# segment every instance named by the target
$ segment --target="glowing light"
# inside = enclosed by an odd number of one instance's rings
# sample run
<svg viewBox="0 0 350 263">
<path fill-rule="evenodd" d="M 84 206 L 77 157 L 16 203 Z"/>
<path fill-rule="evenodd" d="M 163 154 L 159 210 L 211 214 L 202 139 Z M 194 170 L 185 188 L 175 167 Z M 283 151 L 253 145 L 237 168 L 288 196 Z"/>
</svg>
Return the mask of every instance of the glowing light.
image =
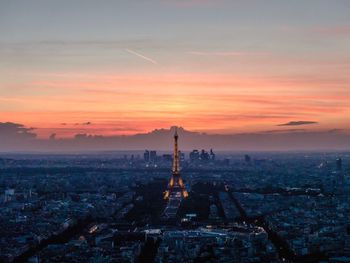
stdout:
<svg viewBox="0 0 350 263">
<path fill-rule="evenodd" d="M 93 226 L 89 229 L 89 233 L 91 234 L 95 233 L 98 229 L 98 227 L 99 226 L 95 225 Z"/>
<path fill-rule="evenodd" d="M 188 192 L 186 190 L 183 190 L 182 194 L 183 192 L 183 197 L 186 198 L 189 196 Z"/>
<path fill-rule="evenodd" d="M 169 186 L 172 187 L 174 186 L 174 179 L 172 177 L 169 183 Z"/>
<path fill-rule="evenodd" d="M 183 188 L 184 187 L 183 180 L 180 178 L 179 177 L 178 183 L 181 188 Z"/>
<path fill-rule="evenodd" d="M 164 194 L 164 199 L 168 199 L 169 197 L 169 191 L 165 191 Z"/>
</svg>

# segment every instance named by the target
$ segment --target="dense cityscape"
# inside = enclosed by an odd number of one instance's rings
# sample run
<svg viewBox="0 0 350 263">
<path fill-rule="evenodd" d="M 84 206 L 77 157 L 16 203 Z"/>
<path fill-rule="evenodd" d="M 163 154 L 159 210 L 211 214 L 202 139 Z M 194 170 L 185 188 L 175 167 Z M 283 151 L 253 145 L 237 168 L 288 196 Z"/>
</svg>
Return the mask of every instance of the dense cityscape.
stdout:
<svg viewBox="0 0 350 263">
<path fill-rule="evenodd" d="M 186 152 L 177 151 L 177 137 L 176 133 L 174 153 L 160 153 L 154 150 L 128 153 L 110 152 L 95 154 L 55 154 L 50 155 L 30 154 L 2 154 L 0 161 L 0 202 L 1 206 L 0 255 L 1 262 L 152 262 L 158 263 L 177 262 L 350 262 L 350 212 L 349 199 L 350 189 L 349 170 L 350 154 L 344 152 L 340 153 L 253 153 L 215 153 L 214 149 Z"/>
<path fill-rule="evenodd" d="M 339 263 L 350 262 L 350 0 L 103 0 L 0 0 L 0 263 Z"/>
</svg>

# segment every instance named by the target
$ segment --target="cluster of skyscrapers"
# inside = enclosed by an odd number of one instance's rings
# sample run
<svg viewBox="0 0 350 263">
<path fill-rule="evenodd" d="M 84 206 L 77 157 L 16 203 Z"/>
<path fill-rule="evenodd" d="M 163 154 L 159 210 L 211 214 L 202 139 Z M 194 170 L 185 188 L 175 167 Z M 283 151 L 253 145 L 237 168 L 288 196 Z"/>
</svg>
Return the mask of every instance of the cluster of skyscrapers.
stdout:
<svg viewBox="0 0 350 263">
<path fill-rule="evenodd" d="M 206 163 L 209 161 L 215 161 L 216 154 L 214 153 L 213 149 L 210 149 L 209 152 L 203 149 L 199 150 L 195 149 L 188 153 L 188 161 L 191 163 L 199 163 L 201 162 Z M 160 162 L 172 162 L 173 160 L 173 155 L 169 154 L 167 154 L 157 155 L 157 151 L 155 150 L 145 150 L 143 157 L 144 162 L 147 163 L 154 164 Z M 184 162 L 185 160 L 185 153 L 179 150 L 178 154 L 180 162 Z"/>
</svg>

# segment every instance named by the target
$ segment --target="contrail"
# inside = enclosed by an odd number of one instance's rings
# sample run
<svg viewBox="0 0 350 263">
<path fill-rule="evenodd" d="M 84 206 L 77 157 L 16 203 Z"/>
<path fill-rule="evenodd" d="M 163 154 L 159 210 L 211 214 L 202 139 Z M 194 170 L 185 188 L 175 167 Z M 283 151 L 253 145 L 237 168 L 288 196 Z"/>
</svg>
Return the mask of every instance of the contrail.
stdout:
<svg viewBox="0 0 350 263">
<path fill-rule="evenodd" d="M 154 60 L 139 53 L 129 49 L 125 49 L 127 52 L 137 56 L 141 58 L 154 64 L 158 64 L 157 61 Z"/>
</svg>

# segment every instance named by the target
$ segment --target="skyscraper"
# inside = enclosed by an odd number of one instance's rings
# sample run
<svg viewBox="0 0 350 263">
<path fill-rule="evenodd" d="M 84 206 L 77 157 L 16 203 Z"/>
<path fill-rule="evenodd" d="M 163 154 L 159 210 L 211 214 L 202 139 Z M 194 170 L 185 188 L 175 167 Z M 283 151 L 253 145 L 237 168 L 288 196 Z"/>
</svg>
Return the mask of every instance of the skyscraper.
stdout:
<svg viewBox="0 0 350 263">
<path fill-rule="evenodd" d="M 200 154 L 198 150 L 194 149 L 196 150 L 192 150 L 194 151 L 190 152 L 189 156 L 190 160 L 191 163 L 195 162 L 199 162 L 198 161 L 200 157 Z"/>
<path fill-rule="evenodd" d="M 150 154 L 148 150 L 145 150 L 144 155 L 144 160 L 147 164 L 150 160 Z"/>
<path fill-rule="evenodd" d="M 155 163 L 157 162 L 157 153 L 154 149 L 153 151 L 150 151 L 150 162 L 154 164 Z"/>
<path fill-rule="evenodd" d="M 337 171 L 342 171 L 342 159 L 340 158 L 339 157 L 336 161 L 336 167 Z"/>
</svg>

